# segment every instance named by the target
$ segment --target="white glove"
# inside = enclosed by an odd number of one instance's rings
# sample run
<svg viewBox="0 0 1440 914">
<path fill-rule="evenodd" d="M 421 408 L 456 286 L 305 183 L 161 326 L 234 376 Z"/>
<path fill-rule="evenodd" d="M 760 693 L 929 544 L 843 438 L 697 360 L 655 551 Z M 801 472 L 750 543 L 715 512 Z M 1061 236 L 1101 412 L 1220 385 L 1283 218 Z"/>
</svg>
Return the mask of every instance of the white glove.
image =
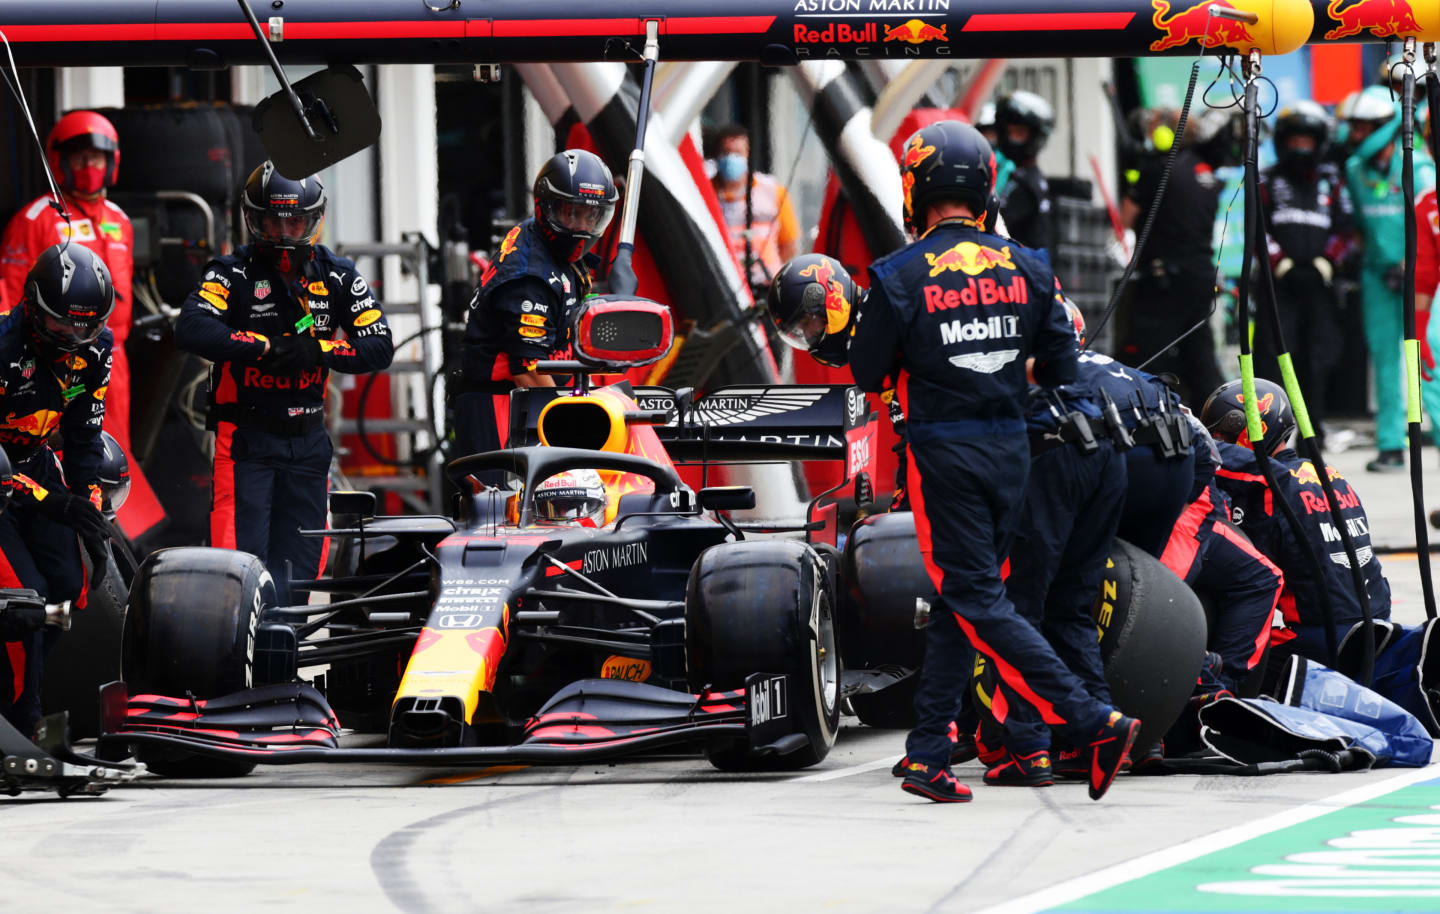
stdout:
<svg viewBox="0 0 1440 914">
<path fill-rule="evenodd" d="M 1334 267 L 1324 256 L 1317 256 L 1313 261 L 1313 265 L 1315 269 L 1327 284 L 1332 281 L 1334 273 Z"/>
<path fill-rule="evenodd" d="M 1293 260 L 1289 257 L 1285 257 L 1276 264 L 1273 273 L 1273 278 L 1277 280 L 1282 278 L 1292 270 L 1295 264 Z"/>
</svg>

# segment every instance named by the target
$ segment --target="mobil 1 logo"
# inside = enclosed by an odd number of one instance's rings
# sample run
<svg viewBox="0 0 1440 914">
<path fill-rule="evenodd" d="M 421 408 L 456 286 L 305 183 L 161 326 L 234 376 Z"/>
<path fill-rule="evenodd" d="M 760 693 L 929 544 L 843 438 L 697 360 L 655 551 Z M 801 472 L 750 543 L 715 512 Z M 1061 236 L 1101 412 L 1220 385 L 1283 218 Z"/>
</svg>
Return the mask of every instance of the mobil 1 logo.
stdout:
<svg viewBox="0 0 1440 914">
<path fill-rule="evenodd" d="M 783 720 L 788 717 L 788 689 L 786 676 L 773 676 L 765 674 L 757 674 L 747 678 L 747 706 L 749 713 L 749 724 L 753 729 L 775 721 Z"/>
</svg>

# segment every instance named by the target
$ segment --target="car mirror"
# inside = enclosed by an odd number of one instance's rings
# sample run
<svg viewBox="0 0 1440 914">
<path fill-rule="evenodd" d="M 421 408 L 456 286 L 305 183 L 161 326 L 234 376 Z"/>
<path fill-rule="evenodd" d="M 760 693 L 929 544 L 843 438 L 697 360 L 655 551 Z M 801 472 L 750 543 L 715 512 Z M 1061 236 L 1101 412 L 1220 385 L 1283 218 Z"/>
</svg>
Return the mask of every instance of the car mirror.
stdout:
<svg viewBox="0 0 1440 914">
<path fill-rule="evenodd" d="M 377 499 L 374 493 L 366 491 L 337 491 L 329 493 L 329 509 L 332 515 L 348 515 L 362 519 L 368 519 L 376 516 Z"/>
<path fill-rule="evenodd" d="M 748 486 L 703 487 L 698 494 L 699 505 L 706 510 L 743 510 L 752 509 L 757 505 L 754 489 Z"/>
</svg>

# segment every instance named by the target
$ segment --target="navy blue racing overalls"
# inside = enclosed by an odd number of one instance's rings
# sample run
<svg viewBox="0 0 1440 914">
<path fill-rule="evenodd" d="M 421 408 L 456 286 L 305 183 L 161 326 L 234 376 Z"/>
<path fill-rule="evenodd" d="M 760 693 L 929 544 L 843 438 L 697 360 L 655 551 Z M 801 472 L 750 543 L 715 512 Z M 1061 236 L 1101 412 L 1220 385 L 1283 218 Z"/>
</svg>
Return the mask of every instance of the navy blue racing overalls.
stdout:
<svg viewBox="0 0 1440 914">
<path fill-rule="evenodd" d="M 509 437 L 509 394 L 516 386 L 514 377 L 533 368 L 535 361 L 563 357 L 569 338 L 569 313 L 590 290 L 590 271 L 584 263 L 564 263 L 551 254 L 532 217 L 510 229 L 491 267 L 484 273 L 469 305 L 460 372 L 448 382 L 457 457 L 505 448 Z"/>
<path fill-rule="evenodd" d="M 914 762 L 944 767 L 950 759 L 949 731 L 970 673 L 971 646 L 994 668 L 999 679 L 995 715 L 1003 721 L 1009 703 L 1029 702 L 1044 722 L 1088 739 L 1105 721 L 1110 707 L 1092 697 L 1033 625 L 1021 618 L 1007 596 L 1001 574 L 1022 505 L 1031 456 L 1024 418 L 1028 403 L 1027 360 L 1033 356 L 1037 381 L 1050 386 L 1074 381 L 1076 351 L 1073 327 L 1054 297 L 1054 275 L 1045 259 L 1001 237 L 982 231 L 972 218 L 938 222 L 920 240 L 871 264 L 868 298 L 849 351 L 856 384 L 873 393 L 893 386 L 907 420 L 910 456 L 908 492 L 922 557 L 939 595 L 926 630 L 926 654 L 916 695 L 917 724 L 907 742 L 907 756 Z"/>
<path fill-rule="evenodd" d="M 42 502 L 65 490 L 100 507 L 99 468 L 103 455 L 101 433 L 110 371 L 112 336 L 108 329 L 94 342 L 72 353 L 39 351 L 30 340 L 23 303 L 0 319 L 0 441 L 14 469 L 9 507 L 0 516 L 0 587 L 34 589 L 48 602 L 70 601 L 83 608 L 88 584 L 76 532 L 45 513 Z M 39 692 L 44 655 L 59 635 L 59 629 L 49 628 L 0 645 L 0 711 L 22 734 L 30 734 L 42 711 Z M 63 465 L 47 442 L 57 429 L 64 436 Z"/>
<path fill-rule="evenodd" d="M 1272 493 L 1259 469 L 1254 453 L 1249 448 L 1217 441 L 1221 464 L 1216 473 L 1216 482 L 1232 500 L 1232 517 L 1261 552 L 1271 559 L 1285 577 L 1279 603 L 1285 627 L 1271 632 L 1271 648 L 1278 654 L 1297 653 L 1323 663 L 1329 661 L 1320 588 L 1329 592 L 1335 613 L 1336 643 L 1363 615 L 1339 532 L 1333 525 L 1327 501 L 1314 466 L 1291 449 L 1283 449 L 1270 457 L 1279 492 Z M 1352 485 L 1332 467 L 1327 467 L 1346 525 L 1356 549 L 1374 620 L 1390 618 L 1391 590 L 1371 546 L 1368 517 Z M 1285 499 L 1298 514 L 1304 537 L 1297 536 L 1274 502 L 1276 497 Z M 1317 581 L 1302 550 L 1312 550 L 1319 558 L 1323 576 Z"/>
<path fill-rule="evenodd" d="M 1022 513 L 1010 554 L 1006 590 L 1018 613 L 1042 632 L 1062 661 L 1098 702 L 1112 703 L 1091 611 L 1100 590 L 1126 499 L 1127 463 L 1108 433 L 1094 389 L 1097 365 L 1080 363 L 1077 382 L 1051 391 L 1033 390 L 1027 418 L 1032 458 Z M 1023 756 L 1051 747 L 1051 732 L 1031 705 L 1014 702 L 1004 723 L 1004 742 L 1013 754 Z"/>
<path fill-rule="evenodd" d="M 1178 518 L 1191 497 L 1195 458 L 1192 448 L 1183 441 L 1180 426 L 1186 423 L 1179 396 L 1153 375 L 1088 350 L 1080 355 L 1081 371 L 1089 377 L 1093 386 L 1113 403 L 1136 445 L 1124 453 L 1130 490 L 1136 496 L 1126 499 L 1117 535 L 1158 559 Z"/>
<path fill-rule="evenodd" d="M 176 346 L 212 361 L 208 424 L 216 431 L 211 508 L 211 546 L 243 550 L 260 558 L 273 576 L 281 605 L 290 602 L 289 581 L 313 581 L 323 569 L 323 540 L 297 531 L 323 529 L 332 445 L 324 422 L 325 394 L 329 372 L 367 373 L 388 368 L 393 356 L 392 336 L 380 305 L 352 262 L 319 245 L 296 278 L 280 274 L 247 246 L 210 262 L 200 285 L 186 299 L 175 328 Z M 273 366 L 265 355 L 267 341 L 293 334 L 307 334 L 318 340 L 319 364 L 297 370 Z"/>
</svg>

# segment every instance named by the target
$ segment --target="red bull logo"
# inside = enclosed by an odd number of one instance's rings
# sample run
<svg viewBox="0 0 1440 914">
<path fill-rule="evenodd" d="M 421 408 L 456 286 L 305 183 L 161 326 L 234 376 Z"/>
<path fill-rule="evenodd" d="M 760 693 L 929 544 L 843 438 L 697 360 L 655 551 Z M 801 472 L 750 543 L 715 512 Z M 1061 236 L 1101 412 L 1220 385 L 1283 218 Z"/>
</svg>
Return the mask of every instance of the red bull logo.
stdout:
<svg viewBox="0 0 1440 914">
<path fill-rule="evenodd" d="M 1014 271 L 1016 267 L 1012 259 L 1010 246 L 1006 246 L 998 250 L 966 240 L 937 255 L 928 253 L 924 256 L 931 268 L 929 275 L 933 278 L 950 271 L 961 272 L 969 276 L 975 276 L 987 271 L 998 268 Z"/>
<path fill-rule="evenodd" d="M 885 33 L 884 42 L 899 41 L 914 45 L 924 44 L 933 41 L 948 42 L 947 31 L 948 25 L 931 25 L 918 19 L 911 19 L 896 26 L 885 25 Z"/>
<path fill-rule="evenodd" d="M 1371 35 L 1377 38 L 1419 33 L 1422 29 L 1416 19 L 1409 0 L 1354 0 L 1342 10 L 1346 0 L 1329 0 L 1326 10 L 1329 17 L 1336 23 L 1336 27 L 1326 32 L 1323 36 L 1327 41 L 1355 36 L 1368 29 Z"/>
<path fill-rule="evenodd" d="M 35 412 L 21 415 L 12 412 L 8 414 L 3 427 L 19 431 L 26 435 L 37 438 L 46 438 L 58 425 L 61 415 L 59 411 L 41 409 Z"/>
<path fill-rule="evenodd" d="M 1224 46 L 1246 49 L 1259 45 L 1247 24 L 1212 16 L 1209 11 L 1212 7 L 1218 9 L 1239 9 L 1227 0 L 1205 0 L 1182 11 L 1172 13 L 1172 4 L 1167 0 L 1152 0 L 1153 13 L 1152 24 L 1162 34 L 1161 38 L 1151 43 L 1150 51 L 1161 52 L 1184 46 L 1195 40 L 1200 40 L 1203 47 L 1209 49 Z"/>
<path fill-rule="evenodd" d="M 518 225 L 511 229 L 502 242 L 499 253 L 498 261 L 501 262 L 511 253 L 516 249 L 519 235 L 522 228 Z"/>
<path fill-rule="evenodd" d="M 902 182 L 904 205 L 904 211 L 908 214 L 913 212 L 912 192 L 916 180 L 914 170 L 930 156 L 936 152 L 936 147 L 925 144 L 923 136 L 916 134 L 906 147 L 902 161 Z"/>
<path fill-rule="evenodd" d="M 845 297 L 843 284 L 834 277 L 834 271 L 829 261 L 823 260 L 800 271 L 799 276 L 812 279 L 824 287 L 827 329 L 827 333 L 839 333 L 849 324 L 850 305 Z"/>
</svg>

